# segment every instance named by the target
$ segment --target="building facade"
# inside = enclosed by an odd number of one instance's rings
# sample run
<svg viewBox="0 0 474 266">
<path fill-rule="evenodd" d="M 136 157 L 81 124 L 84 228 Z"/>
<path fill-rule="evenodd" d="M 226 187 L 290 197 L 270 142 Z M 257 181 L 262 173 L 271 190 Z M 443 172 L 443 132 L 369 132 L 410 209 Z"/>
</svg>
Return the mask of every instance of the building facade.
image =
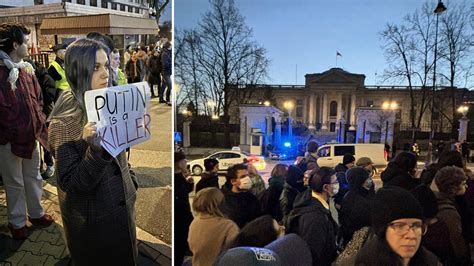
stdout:
<svg viewBox="0 0 474 266">
<path fill-rule="evenodd" d="M 262 104 L 266 101 L 277 108 L 285 112 L 283 120 L 290 118 L 293 127 L 306 127 L 313 136 L 321 136 L 322 141 L 387 143 L 391 145 L 394 141 L 394 135 L 399 131 L 415 131 L 430 132 L 431 108 L 431 88 L 425 88 L 417 87 L 413 88 L 415 127 L 412 126 L 411 103 L 410 91 L 407 87 L 399 86 L 365 86 L 365 75 L 351 73 L 339 68 L 333 68 L 325 72 L 305 75 L 305 85 L 300 86 L 282 85 L 262 85 L 240 86 L 233 89 L 253 91 L 250 98 L 240 100 L 246 104 Z M 438 87 L 435 94 L 435 109 L 433 113 L 433 127 L 435 132 L 442 133 L 452 133 L 452 127 L 450 122 L 457 107 L 463 103 L 469 103 L 474 96 L 474 92 L 464 89 Z M 242 127 L 242 117 L 238 116 L 237 103 L 233 103 L 229 114 L 237 114 L 230 118 L 233 123 L 239 123 Z M 388 102 L 390 108 L 385 108 Z"/>
</svg>

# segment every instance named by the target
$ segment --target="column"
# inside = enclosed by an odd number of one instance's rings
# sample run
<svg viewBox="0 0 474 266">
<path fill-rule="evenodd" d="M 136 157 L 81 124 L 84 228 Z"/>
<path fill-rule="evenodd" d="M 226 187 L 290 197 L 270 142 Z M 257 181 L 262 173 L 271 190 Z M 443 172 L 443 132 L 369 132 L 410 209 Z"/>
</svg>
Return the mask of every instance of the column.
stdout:
<svg viewBox="0 0 474 266">
<path fill-rule="evenodd" d="M 190 147 L 190 125 L 191 121 L 185 121 L 183 124 L 183 147 L 185 148 Z"/>
<path fill-rule="evenodd" d="M 248 144 L 247 141 L 247 118 L 244 113 L 241 112 L 240 119 L 240 143 L 241 145 L 245 145 Z"/>
<path fill-rule="evenodd" d="M 316 106 L 315 95 L 313 92 L 310 96 L 309 110 L 309 114 L 308 129 L 312 131 L 316 130 L 315 125 L 315 112 Z"/>
<path fill-rule="evenodd" d="M 275 128 L 274 143 L 279 144 L 281 141 L 281 116 L 277 116 L 279 117 L 275 117 Z"/>
<path fill-rule="evenodd" d="M 342 117 L 342 100 L 343 96 L 342 93 L 339 93 L 338 101 L 337 112 L 337 120 L 339 121 Z"/>
<path fill-rule="evenodd" d="M 328 101 L 327 97 L 327 93 L 324 93 L 323 96 L 322 119 L 321 121 L 322 125 L 322 130 L 327 130 L 328 128 L 328 123 L 327 125 L 328 119 L 328 105 L 327 101 Z"/>
<path fill-rule="evenodd" d="M 467 135 L 468 125 L 469 119 L 465 116 L 460 119 L 459 120 L 460 123 L 459 128 L 459 132 L 458 141 L 462 143 L 463 141 L 467 139 Z"/>
<path fill-rule="evenodd" d="M 267 114 L 266 118 L 266 134 L 265 145 L 272 143 L 272 116 L 271 114 Z"/>
<path fill-rule="evenodd" d="M 350 126 L 349 130 L 355 130 L 356 122 L 355 109 L 356 111 L 356 99 L 355 90 L 351 95 L 351 105 L 350 118 L 350 122 L 351 126 Z"/>
</svg>

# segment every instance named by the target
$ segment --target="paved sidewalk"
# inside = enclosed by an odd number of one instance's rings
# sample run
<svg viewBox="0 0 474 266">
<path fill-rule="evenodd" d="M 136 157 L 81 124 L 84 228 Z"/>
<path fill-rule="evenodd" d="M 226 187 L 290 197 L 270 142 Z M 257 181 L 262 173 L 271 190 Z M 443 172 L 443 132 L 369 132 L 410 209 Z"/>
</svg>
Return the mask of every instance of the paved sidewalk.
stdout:
<svg viewBox="0 0 474 266">
<path fill-rule="evenodd" d="M 29 231 L 27 240 L 21 241 L 11 239 L 7 225 L 7 218 L 6 195 L 3 186 L 0 186 L 0 265 L 69 265 L 70 261 L 64 239 L 64 235 L 61 217 L 59 209 L 57 193 L 56 187 L 44 182 L 44 191 L 42 200 L 42 204 L 46 212 L 54 216 L 56 222 L 50 226 L 45 228 L 35 228 L 28 222 Z M 137 227 L 137 233 L 139 253 L 139 265 L 171 265 L 171 247 L 158 239 Z"/>
</svg>

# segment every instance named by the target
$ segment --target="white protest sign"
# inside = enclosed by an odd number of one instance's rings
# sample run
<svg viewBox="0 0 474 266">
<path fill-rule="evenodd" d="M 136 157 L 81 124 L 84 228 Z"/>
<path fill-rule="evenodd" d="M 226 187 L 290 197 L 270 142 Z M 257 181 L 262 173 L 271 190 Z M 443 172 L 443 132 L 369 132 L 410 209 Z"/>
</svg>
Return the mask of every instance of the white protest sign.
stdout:
<svg viewBox="0 0 474 266">
<path fill-rule="evenodd" d="M 101 146 L 114 157 L 127 148 L 150 139 L 151 133 L 151 120 L 147 109 L 150 98 L 150 89 L 147 82 L 142 82 L 138 83 L 130 84 L 102 89 L 92 90 L 85 92 L 85 100 L 88 122 L 96 122 L 97 132 L 101 139 Z"/>
</svg>

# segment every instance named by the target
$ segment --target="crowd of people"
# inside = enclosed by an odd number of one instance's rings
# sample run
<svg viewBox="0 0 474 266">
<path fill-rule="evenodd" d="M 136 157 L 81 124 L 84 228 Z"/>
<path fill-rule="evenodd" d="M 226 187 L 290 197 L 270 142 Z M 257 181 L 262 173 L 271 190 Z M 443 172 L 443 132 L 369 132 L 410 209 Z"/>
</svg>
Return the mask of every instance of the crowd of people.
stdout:
<svg viewBox="0 0 474 266">
<path fill-rule="evenodd" d="M 67 247 L 73 265 L 137 265 L 138 255 L 135 220 L 135 202 L 138 183 L 124 150 L 114 158 L 102 147 L 95 123 L 87 121 L 84 96 L 87 91 L 120 85 L 145 79 L 161 88 L 168 88 L 163 102 L 170 102 L 171 48 L 170 42 L 166 40 L 149 51 L 152 56 L 145 62 L 153 67 L 148 71 L 148 67 L 137 67 L 144 59 L 133 53 L 126 76 L 120 68 L 120 56 L 111 37 L 95 32 L 73 42 L 56 45 L 53 50 L 57 58 L 46 68 L 28 59 L 29 30 L 20 23 L 5 23 L 0 25 L 0 174 L 6 194 L 8 225 L 12 239 L 25 240 L 31 230 L 27 225 L 27 219 L 35 227 L 47 227 L 54 223 L 56 218 L 46 212 L 42 205 L 43 179 L 55 177 L 57 181 L 58 198 Z M 43 159 L 47 170 L 39 173 Z M 158 89 L 158 94 L 162 96 L 163 90 Z M 140 78 L 134 79 L 138 74 Z"/>
<path fill-rule="evenodd" d="M 188 196 L 194 189 L 194 179 L 189 176 L 184 153 L 175 152 L 175 169 L 180 169 L 175 175 L 175 221 L 180 225 L 175 227 L 175 265 L 233 265 L 237 262 L 252 262 L 259 265 L 257 252 L 263 252 L 275 262 L 289 260 L 294 265 L 471 265 L 470 243 L 474 241 L 472 230 L 474 219 L 474 177 L 466 165 L 466 159 L 458 149 L 442 151 L 436 162 L 419 169 L 417 164 L 418 156 L 410 151 L 398 152 L 381 174 L 382 187 L 376 189 L 374 181 L 375 166 L 369 156 L 356 159 L 352 154 L 344 155 L 342 162 L 334 167 L 319 167 L 317 163 L 317 142 L 309 142 L 305 157 L 299 157 L 294 165 L 275 164 L 267 184 L 249 162 L 230 166 L 226 174 L 226 182 L 219 187 L 218 177 L 219 161 L 215 159 L 205 159 L 205 169 L 196 187 L 196 194 L 191 205 Z M 285 246 L 293 252 L 271 249 L 272 243 Z M 290 247 L 300 245 L 296 251 Z M 266 265 L 287 265 L 275 263 Z M 302 264 L 295 264 L 299 260 Z"/>
</svg>

